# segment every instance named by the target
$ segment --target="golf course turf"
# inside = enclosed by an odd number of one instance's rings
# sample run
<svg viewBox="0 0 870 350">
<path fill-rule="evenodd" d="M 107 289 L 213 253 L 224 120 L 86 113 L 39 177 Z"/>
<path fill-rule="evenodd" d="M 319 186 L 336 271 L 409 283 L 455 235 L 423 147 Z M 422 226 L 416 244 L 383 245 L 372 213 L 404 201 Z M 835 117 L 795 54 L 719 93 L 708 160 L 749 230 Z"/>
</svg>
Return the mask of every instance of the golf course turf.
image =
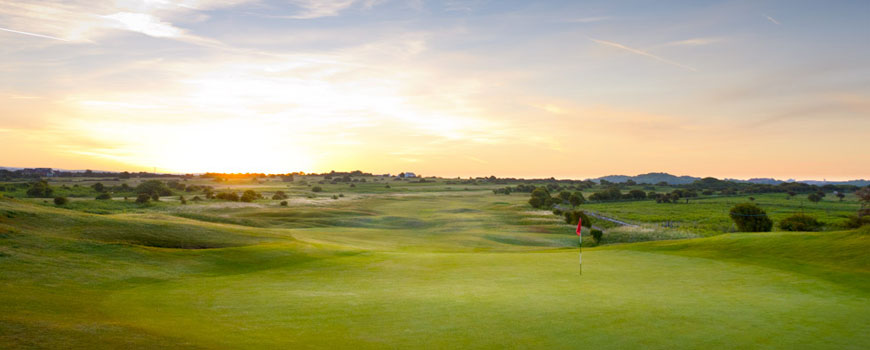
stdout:
<svg viewBox="0 0 870 350">
<path fill-rule="evenodd" d="M 108 214 L 89 213 L 81 207 L 65 208 L 30 200 L 0 198 L 0 348 L 182 348 L 205 349 L 250 348 L 439 348 L 669 349 L 678 348 L 729 349 L 867 349 L 870 345 L 870 232 L 867 228 L 849 231 L 736 233 L 689 239 L 606 245 L 584 249 L 582 275 L 577 265 L 576 235 L 556 216 L 529 209 L 523 196 L 496 196 L 487 191 L 439 191 L 422 186 L 426 191 L 348 195 L 340 200 L 318 199 L 283 207 L 266 200 L 243 207 L 211 202 L 184 206 L 161 203 L 150 209 L 127 210 L 123 201 L 102 205 Z"/>
</svg>

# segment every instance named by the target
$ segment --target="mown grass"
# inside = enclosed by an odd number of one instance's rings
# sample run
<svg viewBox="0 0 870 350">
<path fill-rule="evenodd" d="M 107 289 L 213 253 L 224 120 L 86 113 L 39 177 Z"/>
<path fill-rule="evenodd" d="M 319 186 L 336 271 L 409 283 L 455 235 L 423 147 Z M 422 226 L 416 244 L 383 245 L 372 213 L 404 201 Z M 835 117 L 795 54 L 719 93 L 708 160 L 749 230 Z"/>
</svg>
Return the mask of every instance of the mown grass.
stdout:
<svg viewBox="0 0 870 350">
<path fill-rule="evenodd" d="M 726 234 L 708 238 L 686 239 L 708 233 L 656 228 L 614 228 L 605 233 L 603 246 L 583 250 L 585 264 L 580 275 L 574 229 L 552 213 L 530 210 L 523 195 L 497 196 L 485 191 L 435 190 L 436 184 L 408 184 L 404 192 L 362 192 L 337 200 L 318 198 L 280 207 L 272 200 L 259 200 L 252 204 L 213 202 L 183 205 L 170 199 L 152 206 L 129 207 L 121 201 L 58 208 L 35 200 L 0 200 L 0 348 L 182 348 L 205 349 L 248 348 L 481 348 L 558 348 L 623 349 L 630 348 L 785 349 L 804 348 L 859 349 L 870 347 L 870 234 L 867 230 L 807 233 Z M 295 185 L 266 182 L 261 191 Z M 641 240 L 676 239 L 657 242 L 614 244 Z M 100 208 L 105 214 L 86 213 Z"/>
</svg>

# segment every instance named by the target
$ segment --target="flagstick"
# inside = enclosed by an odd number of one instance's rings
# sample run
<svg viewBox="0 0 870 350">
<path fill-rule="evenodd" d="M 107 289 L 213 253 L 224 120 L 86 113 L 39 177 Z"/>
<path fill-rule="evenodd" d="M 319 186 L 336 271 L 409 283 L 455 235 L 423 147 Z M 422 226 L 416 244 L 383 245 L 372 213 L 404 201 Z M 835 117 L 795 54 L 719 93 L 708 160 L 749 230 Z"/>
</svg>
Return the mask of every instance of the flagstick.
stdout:
<svg viewBox="0 0 870 350">
<path fill-rule="evenodd" d="M 580 252 L 579 253 L 579 260 L 578 258 L 579 264 L 579 269 L 581 276 L 582 274 L 582 236 L 580 235 L 578 235 L 579 247 Z"/>
</svg>

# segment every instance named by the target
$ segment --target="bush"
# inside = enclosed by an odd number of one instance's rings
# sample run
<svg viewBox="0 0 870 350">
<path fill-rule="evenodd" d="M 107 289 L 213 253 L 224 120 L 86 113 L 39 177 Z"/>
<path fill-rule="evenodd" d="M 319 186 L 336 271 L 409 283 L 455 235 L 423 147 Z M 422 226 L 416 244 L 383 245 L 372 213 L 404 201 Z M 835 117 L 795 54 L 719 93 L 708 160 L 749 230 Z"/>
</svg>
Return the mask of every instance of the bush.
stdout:
<svg viewBox="0 0 870 350">
<path fill-rule="evenodd" d="M 30 188 L 27 190 L 26 194 L 31 197 L 35 197 L 44 198 L 51 197 L 53 190 L 45 180 L 41 180 L 35 182 L 31 184 Z"/>
<path fill-rule="evenodd" d="M 318 192 L 322 192 L 323 191 L 322 187 L 318 186 L 313 186 L 311 190 L 316 193 Z"/>
<path fill-rule="evenodd" d="M 134 202 L 141 204 L 143 204 L 148 203 L 151 197 L 151 196 L 146 193 L 140 193 L 137 197 L 136 201 Z"/>
<path fill-rule="evenodd" d="M 215 195 L 215 198 L 222 200 L 231 201 L 239 201 L 240 199 L 238 195 L 234 192 L 222 192 Z"/>
<path fill-rule="evenodd" d="M 578 219 L 582 221 L 582 226 L 591 228 L 592 220 L 581 210 L 576 210 L 572 211 L 567 211 L 564 213 L 565 223 L 573 225 L 577 225 Z"/>
<path fill-rule="evenodd" d="M 597 244 L 601 239 L 603 235 L 603 231 L 596 229 L 592 229 L 590 233 Z"/>
<path fill-rule="evenodd" d="M 155 201 L 159 201 L 159 194 L 155 193 L 151 195 L 151 200 Z"/>
<path fill-rule="evenodd" d="M 812 202 L 816 203 L 822 200 L 822 196 L 818 194 L 814 193 L 808 195 L 808 200 Z"/>
<path fill-rule="evenodd" d="M 289 203 L 285 200 L 286 201 L 281 201 L 280 204 L 282 206 L 287 206 L 288 204 Z"/>
<path fill-rule="evenodd" d="M 251 202 L 261 196 L 254 191 L 252 190 L 246 190 L 239 199 L 240 201 L 245 202 Z"/>
<path fill-rule="evenodd" d="M 272 197 L 273 200 L 281 200 L 286 199 L 289 197 L 282 191 L 277 191 Z"/>
<path fill-rule="evenodd" d="M 846 229 L 853 229 L 858 228 L 864 225 L 870 225 L 870 216 L 865 215 L 860 217 L 855 215 L 847 217 L 849 218 L 844 225 Z"/>
<path fill-rule="evenodd" d="M 158 180 L 150 180 L 140 183 L 136 188 L 137 193 L 145 193 L 150 195 L 167 196 L 172 194 L 171 190 L 162 182 Z"/>
<path fill-rule="evenodd" d="M 96 200 L 111 200 L 111 198 L 112 198 L 110 194 L 105 192 L 100 194 L 95 197 Z"/>
<path fill-rule="evenodd" d="M 782 230 L 789 231 L 818 231 L 824 225 L 814 218 L 808 215 L 804 214 L 795 214 L 780 221 L 779 226 Z"/>
<path fill-rule="evenodd" d="M 68 203 L 68 199 L 65 197 L 55 197 L 54 200 L 54 204 L 59 206 L 64 205 Z"/>
<path fill-rule="evenodd" d="M 186 199 L 182 194 L 179 198 L 179 200 L 182 205 L 186 205 L 187 204 L 187 200 Z"/>
<path fill-rule="evenodd" d="M 199 196 L 195 196 L 190 200 L 195 201 L 200 201 L 202 200 Z"/>
<path fill-rule="evenodd" d="M 748 203 L 743 203 L 735 206 L 730 210 L 729 215 L 735 223 L 739 231 L 744 232 L 768 232 L 772 230 L 773 223 L 764 210 L 754 204 Z"/>
<path fill-rule="evenodd" d="M 337 200 L 339 197 L 337 195 L 333 195 L 332 198 L 332 199 Z"/>
</svg>

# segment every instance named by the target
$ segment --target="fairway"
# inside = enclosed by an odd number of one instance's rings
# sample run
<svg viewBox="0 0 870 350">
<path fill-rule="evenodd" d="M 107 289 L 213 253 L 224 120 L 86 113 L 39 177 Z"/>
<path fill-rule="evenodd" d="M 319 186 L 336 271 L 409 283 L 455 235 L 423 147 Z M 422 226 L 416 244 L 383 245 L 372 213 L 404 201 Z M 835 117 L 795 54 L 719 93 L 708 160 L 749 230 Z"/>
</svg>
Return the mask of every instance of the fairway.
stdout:
<svg viewBox="0 0 870 350">
<path fill-rule="evenodd" d="M 708 238 L 584 247 L 584 267 L 580 275 L 574 229 L 549 212 L 530 210 L 523 195 L 497 196 L 486 190 L 455 190 L 441 184 L 395 187 L 390 191 L 366 191 L 364 186 L 338 200 L 329 199 L 329 193 L 281 207 L 266 199 L 246 206 L 223 202 L 183 205 L 167 200 L 150 207 L 132 206 L 120 200 L 105 203 L 83 200 L 66 210 L 35 200 L 0 199 L 0 344 L 5 348 L 314 348 L 560 348 L 564 349 L 687 348 L 805 348 L 862 349 L 870 345 L 870 244 L 868 230 L 806 233 L 723 234 Z M 104 214 L 88 213 L 93 202 Z M 255 188 L 265 190 L 277 188 L 267 183 Z"/>
</svg>

